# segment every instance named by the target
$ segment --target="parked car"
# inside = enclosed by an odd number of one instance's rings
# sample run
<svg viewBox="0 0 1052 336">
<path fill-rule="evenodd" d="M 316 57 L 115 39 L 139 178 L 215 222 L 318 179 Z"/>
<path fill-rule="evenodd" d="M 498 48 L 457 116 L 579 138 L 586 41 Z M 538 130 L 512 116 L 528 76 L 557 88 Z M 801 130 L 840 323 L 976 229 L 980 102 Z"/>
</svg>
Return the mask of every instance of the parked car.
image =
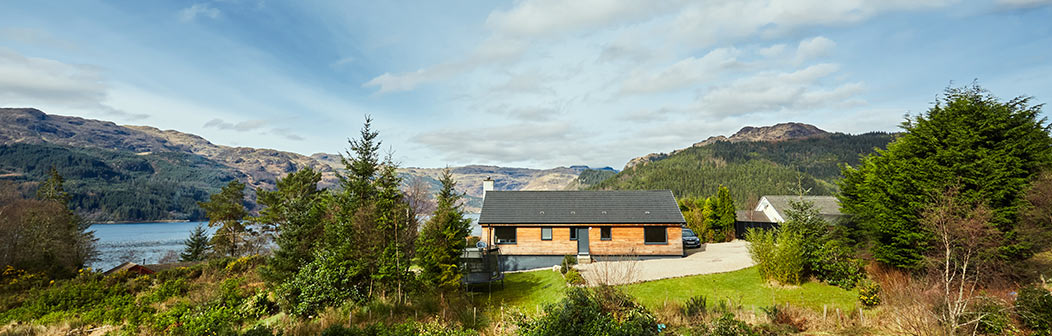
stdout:
<svg viewBox="0 0 1052 336">
<path fill-rule="evenodd" d="M 701 248 L 701 240 L 693 231 L 688 228 L 682 228 L 682 240 L 684 248 Z"/>
</svg>

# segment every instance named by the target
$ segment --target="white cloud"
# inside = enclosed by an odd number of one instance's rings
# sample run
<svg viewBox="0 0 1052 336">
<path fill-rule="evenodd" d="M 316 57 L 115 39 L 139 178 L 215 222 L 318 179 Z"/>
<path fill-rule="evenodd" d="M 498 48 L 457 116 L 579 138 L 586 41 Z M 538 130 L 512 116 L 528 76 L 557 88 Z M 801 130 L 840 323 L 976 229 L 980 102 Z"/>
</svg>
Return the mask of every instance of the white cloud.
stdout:
<svg viewBox="0 0 1052 336">
<path fill-rule="evenodd" d="M 536 36 L 563 33 L 576 30 L 584 30 L 623 24 L 629 22 L 644 20 L 655 14 L 669 9 L 680 1 L 624 0 L 585 0 L 571 1 L 549 0 L 520 1 L 513 9 L 505 11 L 493 11 L 486 20 L 487 26 L 499 33 L 514 36 Z"/>
<path fill-rule="evenodd" d="M 761 48 L 758 52 L 759 55 L 770 58 L 771 57 L 776 57 L 781 55 L 785 50 L 787 46 L 784 44 L 776 44 L 767 47 Z"/>
<path fill-rule="evenodd" d="M 259 129 L 267 125 L 266 120 L 247 120 L 235 123 L 227 122 L 219 118 L 215 118 L 210 120 L 203 125 L 204 128 L 214 128 L 224 130 L 231 130 L 243 132 Z"/>
<path fill-rule="evenodd" d="M 735 48 L 718 48 L 699 58 L 689 57 L 679 61 L 659 72 L 655 73 L 648 69 L 635 72 L 632 76 L 627 79 L 622 87 L 622 92 L 631 94 L 642 93 L 661 92 L 679 89 L 709 79 L 713 79 L 721 72 L 741 66 L 741 62 L 735 57 L 741 53 Z"/>
<path fill-rule="evenodd" d="M 220 10 L 208 4 L 202 3 L 195 3 L 191 7 L 185 8 L 179 11 L 178 16 L 181 21 L 186 22 L 194 21 L 197 17 L 206 17 L 212 19 L 217 19 L 221 14 Z"/>
<path fill-rule="evenodd" d="M 802 40 L 799 44 L 796 53 L 795 62 L 798 64 L 826 55 L 836 46 L 835 42 L 822 36 L 818 36 L 810 39 Z"/>
<path fill-rule="evenodd" d="M 108 88 L 102 72 L 99 68 L 87 65 L 68 64 L 51 59 L 28 57 L 7 49 L 0 48 L 0 99 L 7 104 L 21 104 L 41 108 L 56 106 L 61 107 L 96 111 L 128 120 L 138 120 L 148 117 L 144 114 L 135 114 L 124 112 L 105 103 L 108 95 Z"/>
<path fill-rule="evenodd" d="M 734 81 L 730 84 L 718 87 L 707 92 L 701 96 L 696 107 L 707 115 L 728 116 L 742 115 L 759 112 L 778 112 L 788 110 L 817 109 L 832 106 L 850 105 L 861 103 L 855 96 L 863 90 L 862 83 L 849 83 L 830 88 L 824 86 L 819 82 L 839 70 L 839 66 L 835 64 L 818 64 L 792 72 L 766 72 Z"/>
<path fill-rule="evenodd" d="M 1031 8 L 1044 6 L 1048 5 L 1052 5 L 1052 0 L 997 0 L 997 3 L 1004 6 L 1015 8 Z"/>
<path fill-rule="evenodd" d="M 479 162 L 541 162 L 564 165 L 568 162 L 580 162 L 583 158 L 591 156 L 585 149 L 597 148 L 580 140 L 588 138 L 589 132 L 576 128 L 565 122 L 523 122 L 489 127 L 482 125 L 478 127 L 464 128 L 459 127 L 423 133 L 413 138 L 413 142 L 423 145 L 443 154 L 443 159 L 456 163 Z"/>
</svg>

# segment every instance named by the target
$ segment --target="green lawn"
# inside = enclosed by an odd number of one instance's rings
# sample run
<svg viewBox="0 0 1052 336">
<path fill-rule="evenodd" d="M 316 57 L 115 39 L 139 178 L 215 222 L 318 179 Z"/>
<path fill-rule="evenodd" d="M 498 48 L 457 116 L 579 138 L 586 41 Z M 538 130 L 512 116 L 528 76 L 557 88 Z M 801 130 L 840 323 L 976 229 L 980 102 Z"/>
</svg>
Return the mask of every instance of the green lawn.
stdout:
<svg viewBox="0 0 1052 336">
<path fill-rule="evenodd" d="M 490 293 L 485 290 L 473 293 L 476 301 L 494 307 L 516 308 L 528 311 L 534 311 L 545 304 L 554 303 L 564 297 L 565 282 L 561 274 L 550 270 L 542 270 L 529 272 L 509 273 L 505 274 L 504 288 L 500 289 L 495 285 Z"/>
<path fill-rule="evenodd" d="M 838 308 L 845 310 L 855 309 L 857 302 L 857 290 L 847 291 L 837 287 L 818 282 L 809 282 L 797 287 L 772 288 L 763 282 L 754 267 L 738 271 L 716 274 L 701 275 L 653 281 L 622 286 L 625 292 L 633 296 L 641 303 L 650 309 L 657 309 L 667 300 L 671 302 L 682 302 L 695 295 L 705 295 L 711 302 L 730 299 L 733 304 L 739 304 L 746 308 L 767 306 L 784 303 L 821 310 L 824 304 L 831 309 Z M 556 302 L 564 296 L 565 283 L 559 273 L 548 270 L 506 274 L 504 290 L 495 287 L 492 292 L 481 291 L 474 294 L 476 300 L 493 307 L 515 308 L 527 311 L 534 311 L 545 304 Z"/>
<path fill-rule="evenodd" d="M 831 309 L 840 307 L 843 311 L 856 308 L 858 295 L 856 290 L 849 291 L 823 283 L 811 281 L 796 287 L 772 287 L 765 284 L 761 279 L 756 268 L 753 267 L 732 272 L 684 277 L 633 284 L 624 286 L 625 292 L 633 296 L 641 303 L 652 310 L 658 308 L 667 300 L 681 303 L 690 297 L 696 295 L 705 295 L 710 303 L 716 300 L 731 300 L 733 304 L 739 304 L 746 308 L 767 306 L 786 303 L 796 306 L 807 307 L 820 310 L 825 304 Z"/>
</svg>

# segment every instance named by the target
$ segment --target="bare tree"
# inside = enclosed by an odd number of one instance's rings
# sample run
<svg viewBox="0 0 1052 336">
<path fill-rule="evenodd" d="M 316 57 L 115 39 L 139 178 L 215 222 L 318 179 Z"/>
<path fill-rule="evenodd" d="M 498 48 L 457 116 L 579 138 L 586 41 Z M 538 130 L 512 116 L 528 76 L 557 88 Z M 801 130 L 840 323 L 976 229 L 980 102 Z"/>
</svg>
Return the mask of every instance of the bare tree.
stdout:
<svg viewBox="0 0 1052 336">
<path fill-rule="evenodd" d="M 428 216 L 435 211 L 436 205 L 433 198 L 430 186 L 424 178 L 420 176 L 412 176 L 405 187 L 404 193 L 412 211 L 416 215 L 418 220 L 422 220 L 423 216 Z"/>
<path fill-rule="evenodd" d="M 980 283 L 990 277 L 989 268 L 993 259 L 992 251 L 997 245 L 997 233 L 990 223 L 992 212 L 988 207 L 982 204 L 965 204 L 960 201 L 957 189 L 952 188 L 937 197 L 935 203 L 923 213 L 920 221 L 923 226 L 934 234 L 935 247 L 928 259 L 931 275 L 943 297 L 939 300 L 941 307 L 934 308 L 931 312 L 944 328 L 945 335 L 957 335 L 965 326 L 975 326 L 986 315 L 969 311 L 972 303 L 982 297 L 975 295 Z"/>
</svg>

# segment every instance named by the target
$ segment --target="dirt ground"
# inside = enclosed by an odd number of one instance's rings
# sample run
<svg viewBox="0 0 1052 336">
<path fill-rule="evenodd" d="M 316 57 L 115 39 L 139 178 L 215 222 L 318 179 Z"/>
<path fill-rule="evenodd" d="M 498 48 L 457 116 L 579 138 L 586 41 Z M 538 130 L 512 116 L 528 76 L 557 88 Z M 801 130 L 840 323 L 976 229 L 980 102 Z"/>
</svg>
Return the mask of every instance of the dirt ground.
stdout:
<svg viewBox="0 0 1052 336">
<path fill-rule="evenodd" d="M 747 268 L 754 265 L 747 248 L 748 242 L 741 240 L 736 240 L 731 242 L 706 244 L 702 249 L 686 249 L 686 256 L 682 258 L 674 258 L 650 260 L 637 260 L 629 258 L 613 261 L 595 262 L 588 264 L 582 264 L 577 267 L 590 285 L 607 284 L 612 285 L 656 280 L 694 275 L 728 272 Z"/>
</svg>

